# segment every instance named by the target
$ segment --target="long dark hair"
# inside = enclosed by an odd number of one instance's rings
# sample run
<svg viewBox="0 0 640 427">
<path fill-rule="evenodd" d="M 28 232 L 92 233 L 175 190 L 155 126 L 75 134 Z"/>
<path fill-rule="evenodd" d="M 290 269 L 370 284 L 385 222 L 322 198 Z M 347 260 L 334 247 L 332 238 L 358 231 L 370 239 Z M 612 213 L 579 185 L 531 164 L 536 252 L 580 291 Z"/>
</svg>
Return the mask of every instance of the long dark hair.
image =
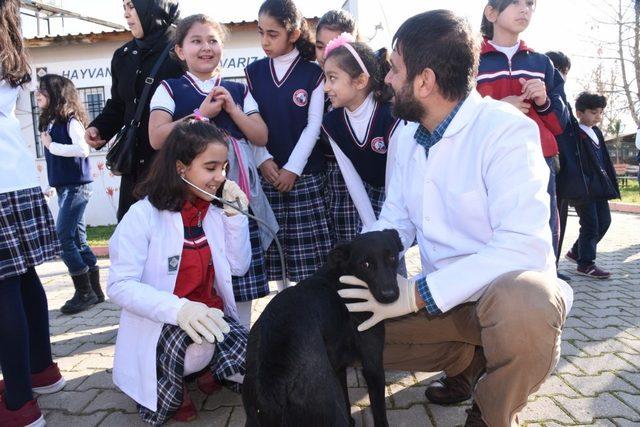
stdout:
<svg viewBox="0 0 640 427">
<path fill-rule="evenodd" d="M 296 30 L 300 30 L 300 36 L 295 43 L 295 45 L 303 59 L 310 61 L 315 60 L 315 45 L 307 22 L 298 9 L 293 0 L 265 0 L 262 4 L 259 10 L 259 15 L 263 14 L 267 14 L 281 24 L 289 34 Z"/>
<path fill-rule="evenodd" d="M 490 22 L 483 13 L 481 24 L 481 32 L 483 36 L 489 39 L 493 39 L 494 35 L 494 30 L 493 23 Z M 498 11 L 498 13 L 502 13 L 510 4 L 512 4 L 513 0 L 488 0 L 487 5 Z M 535 6 L 535 0 L 534 1 Z"/>
<path fill-rule="evenodd" d="M 160 210 L 180 211 L 189 193 L 188 187 L 182 180 L 177 170 L 177 161 L 181 161 L 185 165 L 190 165 L 195 158 L 207 148 L 208 144 L 214 143 L 223 145 L 228 148 L 225 133 L 212 123 L 199 121 L 182 122 L 175 126 L 168 136 L 162 149 L 157 154 L 145 179 L 137 185 L 133 194 L 140 199 L 147 197 L 153 206 Z"/>
<path fill-rule="evenodd" d="M 31 70 L 26 53 L 21 32 L 20 19 L 20 2 L 17 0 L 4 0 L 0 2 L 0 80 L 7 80 L 11 87 L 17 87 L 25 84 L 31 81 Z"/>
<path fill-rule="evenodd" d="M 65 77 L 54 74 L 47 74 L 40 79 L 39 86 L 40 92 L 48 98 L 48 105 L 41 110 L 39 118 L 39 129 L 41 132 L 46 130 L 49 123 L 53 122 L 62 123 L 66 123 L 73 117 L 79 121 L 86 127 L 88 123 L 88 118 L 83 104 L 78 97 L 78 93 L 72 81 Z"/>
<path fill-rule="evenodd" d="M 320 19 L 316 27 L 316 36 L 322 29 L 326 29 L 330 31 L 342 33 L 345 32 L 351 34 L 359 41 L 359 37 L 357 24 L 354 18 L 348 11 L 342 9 L 340 10 L 331 10 L 325 13 Z"/>
<path fill-rule="evenodd" d="M 392 98 L 393 94 L 389 87 L 384 81 L 386 75 L 389 71 L 391 66 L 387 49 L 383 48 L 375 52 L 370 47 L 364 43 L 359 42 L 349 43 L 360 57 L 370 75 L 369 82 L 367 89 L 368 93 L 372 92 L 376 101 L 383 103 L 388 101 Z M 346 47 L 342 46 L 330 51 L 325 60 L 333 57 L 339 68 L 346 72 L 353 79 L 361 75 L 363 71 L 357 61 L 351 53 Z"/>
</svg>

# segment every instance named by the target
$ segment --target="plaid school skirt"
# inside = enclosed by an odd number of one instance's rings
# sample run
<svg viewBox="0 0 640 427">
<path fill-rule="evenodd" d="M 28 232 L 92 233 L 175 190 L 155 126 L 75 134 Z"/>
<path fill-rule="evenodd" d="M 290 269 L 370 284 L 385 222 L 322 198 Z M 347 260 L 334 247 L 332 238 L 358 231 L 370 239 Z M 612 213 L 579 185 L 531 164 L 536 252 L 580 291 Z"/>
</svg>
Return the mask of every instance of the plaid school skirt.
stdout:
<svg viewBox="0 0 640 427">
<path fill-rule="evenodd" d="M 348 191 L 341 174 L 335 174 L 334 186 L 332 187 L 333 195 L 331 201 L 330 210 L 337 243 L 350 241 L 354 238 L 361 232 L 363 225 L 354 203 Z M 380 214 L 385 198 L 385 191 L 384 186 L 380 187 L 376 187 L 364 182 L 363 182 L 376 217 Z"/>
<path fill-rule="evenodd" d="M 0 280 L 25 274 L 27 269 L 41 264 L 58 256 L 60 252 L 60 245 L 57 236 L 53 218 L 39 186 L 0 194 Z"/>
<path fill-rule="evenodd" d="M 258 224 L 255 220 L 249 218 L 249 224 L 251 251 L 251 262 L 248 272 L 243 276 L 232 276 L 232 281 L 235 301 L 240 302 L 250 301 L 264 296 L 269 293 L 269 289 L 265 266 L 265 257 L 262 249 Z"/>
<path fill-rule="evenodd" d="M 263 189 L 271 206 L 280 228 L 277 234 L 283 248 L 288 278 L 292 281 L 298 282 L 310 276 L 321 266 L 325 263 L 327 255 L 331 248 L 331 239 L 325 194 L 326 178 L 324 173 L 299 176 L 292 190 L 287 193 L 278 192 L 268 181 L 261 177 Z M 277 246 L 274 241 L 266 252 L 266 259 L 267 275 L 270 280 L 282 280 L 282 270 Z"/>
<path fill-rule="evenodd" d="M 180 406 L 183 400 L 184 364 L 186 349 L 193 341 L 184 331 L 177 326 L 165 324 L 158 341 L 156 353 L 157 384 L 157 412 L 138 404 L 138 412 L 144 422 L 157 426 L 167 422 Z M 226 334 L 224 340 L 216 343 L 213 357 L 208 367 L 217 381 L 237 393 L 241 393 L 241 384 L 229 381 L 228 378 L 238 373 L 244 375 L 245 371 L 246 350 L 248 339 L 248 332 L 238 323 L 232 319 L 224 317 L 230 327 L 230 332 Z"/>
</svg>

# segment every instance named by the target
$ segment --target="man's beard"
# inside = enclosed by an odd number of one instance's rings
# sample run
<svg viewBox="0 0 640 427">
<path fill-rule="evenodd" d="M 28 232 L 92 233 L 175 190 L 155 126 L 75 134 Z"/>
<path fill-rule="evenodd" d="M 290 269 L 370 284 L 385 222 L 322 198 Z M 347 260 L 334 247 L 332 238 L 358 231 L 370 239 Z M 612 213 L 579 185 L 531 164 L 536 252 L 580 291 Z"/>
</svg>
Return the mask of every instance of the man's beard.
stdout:
<svg viewBox="0 0 640 427">
<path fill-rule="evenodd" d="M 402 87 L 400 91 L 394 91 L 393 108 L 392 114 L 396 117 L 411 122 L 419 122 L 426 114 L 426 110 L 424 106 L 418 102 L 411 90 L 411 85 L 408 83 Z"/>
</svg>

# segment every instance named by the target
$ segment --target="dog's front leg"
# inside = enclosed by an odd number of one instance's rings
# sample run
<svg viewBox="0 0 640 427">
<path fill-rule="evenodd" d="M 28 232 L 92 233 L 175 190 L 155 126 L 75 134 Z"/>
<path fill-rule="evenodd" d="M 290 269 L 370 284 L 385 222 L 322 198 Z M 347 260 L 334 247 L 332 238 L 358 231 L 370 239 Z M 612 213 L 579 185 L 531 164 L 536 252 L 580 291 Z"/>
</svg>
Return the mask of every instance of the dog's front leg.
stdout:
<svg viewBox="0 0 640 427">
<path fill-rule="evenodd" d="M 383 325 L 379 325 L 361 334 L 361 338 L 362 372 L 367 384 L 368 390 L 375 427 L 388 427 L 388 422 L 386 414 L 385 395 L 385 375 L 383 362 L 384 330 L 380 331 L 373 331 Z"/>
<path fill-rule="evenodd" d="M 351 404 L 349 398 L 347 380 L 347 376 L 346 367 L 338 373 L 338 375 L 343 392 L 346 406 L 348 413 L 350 413 Z M 351 426 L 355 426 L 355 419 L 349 414 L 350 424 Z"/>
</svg>

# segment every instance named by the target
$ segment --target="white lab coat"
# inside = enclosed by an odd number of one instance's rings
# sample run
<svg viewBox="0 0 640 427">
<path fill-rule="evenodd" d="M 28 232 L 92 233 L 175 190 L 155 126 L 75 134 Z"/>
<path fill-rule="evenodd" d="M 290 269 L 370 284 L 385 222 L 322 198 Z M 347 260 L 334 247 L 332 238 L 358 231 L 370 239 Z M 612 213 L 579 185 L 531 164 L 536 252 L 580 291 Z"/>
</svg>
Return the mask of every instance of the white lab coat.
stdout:
<svg viewBox="0 0 640 427">
<path fill-rule="evenodd" d="M 116 347 L 113 374 L 114 383 L 125 393 L 142 405 L 154 411 L 157 407 L 156 348 L 163 324 L 177 325 L 177 313 L 186 300 L 173 294 L 184 242 L 183 220 L 180 213 L 157 209 L 146 199 L 134 204 L 119 224 L 109 242 L 110 266 L 107 292 L 111 300 L 122 308 Z M 214 290 L 223 299 L 225 315 L 237 320 L 238 316 L 232 288 L 231 275 L 243 276 L 249 268 L 251 257 L 247 217 L 240 215 L 227 217 L 221 209 L 211 206 L 203 220 L 203 228 L 211 250 L 215 274 Z"/>
<path fill-rule="evenodd" d="M 538 128 L 535 123 L 507 103 L 482 97 L 474 90 L 465 101 L 445 132 L 441 141 L 431 148 L 427 160 L 424 148 L 413 139 L 418 124 L 409 124 L 400 135 L 394 170 L 380 217 L 371 229 L 393 228 L 398 229 L 406 249 L 412 244 L 412 236 L 417 233 L 423 271 L 432 296 L 443 313 L 467 301 L 476 301 L 492 281 L 504 273 L 521 270 L 549 273 L 550 280 L 555 280 L 556 272 L 549 225 L 549 197 L 547 190 L 549 172 L 542 153 Z M 571 288 L 563 282 L 559 284 L 563 289 L 568 312 L 572 298 Z"/>
</svg>

